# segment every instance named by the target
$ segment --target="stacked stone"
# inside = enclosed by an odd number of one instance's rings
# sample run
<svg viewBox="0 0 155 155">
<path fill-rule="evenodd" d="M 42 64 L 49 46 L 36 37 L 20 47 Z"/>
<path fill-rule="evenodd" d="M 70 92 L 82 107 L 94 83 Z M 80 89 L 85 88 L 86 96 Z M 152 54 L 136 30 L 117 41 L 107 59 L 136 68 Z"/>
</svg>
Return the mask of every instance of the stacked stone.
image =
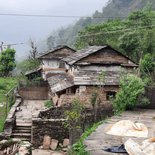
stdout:
<svg viewBox="0 0 155 155">
<path fill-rule="evenodd" d="M 65 138 L 63 141 L 63 143 L 61 143 L 57 140 L 56 139 L 52 139 L 50 136 L 46 135 L 45 134 L 43 141 L 43 145 L 39 148 L 43 149 L 48 150 L 50 149 L 54 151 L 58 149 L 58 148 L 62 150 L 63 152 L 67 152 L 69 145 L 69 139 Z"/>
</svg>

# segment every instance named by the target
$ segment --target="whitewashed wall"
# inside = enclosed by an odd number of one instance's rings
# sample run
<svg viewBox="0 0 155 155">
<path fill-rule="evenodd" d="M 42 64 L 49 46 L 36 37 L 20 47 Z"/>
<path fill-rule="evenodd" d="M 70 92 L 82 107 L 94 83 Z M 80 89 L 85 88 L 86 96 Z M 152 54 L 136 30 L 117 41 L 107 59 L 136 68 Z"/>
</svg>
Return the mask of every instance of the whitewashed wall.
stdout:
<svg viewBox="0 0 155 155">
<path fill-rule="evenodd" d="M 43 68 L 59 68 L 60 63 L 59 60 L 43 60 Z"/>
</svg>

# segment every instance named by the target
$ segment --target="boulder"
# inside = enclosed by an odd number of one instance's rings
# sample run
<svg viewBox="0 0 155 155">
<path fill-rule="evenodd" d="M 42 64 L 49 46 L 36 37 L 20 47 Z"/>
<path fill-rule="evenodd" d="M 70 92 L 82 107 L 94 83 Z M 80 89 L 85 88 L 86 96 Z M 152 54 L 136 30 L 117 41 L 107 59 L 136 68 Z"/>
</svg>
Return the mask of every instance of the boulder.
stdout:
<svg viewBox="0 0 155 155">
<path fill-rule="evenodd" d="M 47 135 L 45 135 L 43 141 L 43 149 L 49 149 L 50 147 L 51 141 L 51 137 Z"/>
<path fill-rule="evenodd" d="M 65 147 L 69 146 L 69 139 L 64 139 L 63 142 L 63 147 Z"/>
<path fill-rule="evenodd" d="M 58 140 L 54 139 L 52 139 L 51 142 L 50 146 L 51 150 L 56 150 L 58 145 Z"/>
</svg>

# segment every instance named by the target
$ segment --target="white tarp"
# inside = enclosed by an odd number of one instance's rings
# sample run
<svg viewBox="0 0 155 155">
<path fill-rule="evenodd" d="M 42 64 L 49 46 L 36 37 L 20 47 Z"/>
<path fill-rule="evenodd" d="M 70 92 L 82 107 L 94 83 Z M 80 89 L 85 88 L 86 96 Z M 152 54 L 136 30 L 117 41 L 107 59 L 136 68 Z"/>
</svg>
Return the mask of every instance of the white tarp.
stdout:
<svg viewBox="0 0 155 155">
<path fill-rule="evenodd" d="M 109 130 L 105 133 L 112 135 L 119 136 L 124 136 L 139 137 L 148 137 L 148 130 L 146 126 L 142 123 L 133 123 L 132 121 L 128 120 L 122 120 L 114 124 L 109 126 L 108 129 Z"/>
<path fill-rule="evenodd" d="M 124 145 L 125 145 L 125 148 L 128 154 L 131 155 L 155 155 L 155 138 L 151 138 L 151 139 L 146 140 L 142 142 L 142 145 L 137 144 L 136 142 L 131 139 L 127 140 Z"/>
</svg>

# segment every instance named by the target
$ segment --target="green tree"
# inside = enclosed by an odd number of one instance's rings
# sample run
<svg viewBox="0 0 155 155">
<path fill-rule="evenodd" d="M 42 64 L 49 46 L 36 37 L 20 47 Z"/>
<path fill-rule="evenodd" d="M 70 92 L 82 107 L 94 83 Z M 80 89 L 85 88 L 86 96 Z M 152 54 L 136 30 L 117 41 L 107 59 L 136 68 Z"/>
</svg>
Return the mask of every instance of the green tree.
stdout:
<svg viewBox="0 0 155 155">
<path fill-rule="evenodd" d="M 148 84 L 153 84 L 151 83 L 155 82 L 155 57 L 154 57 L 150 54 L 149 53 L 145 55 L 144 56 L 140 61 L 140 68 L 141 76 L 147 83 Z"/>
<path fill-rule="evenodd" d="M 137 62 L 139 62 L 140 58 L 145 54 L 147 53 L 151 53 L 151 54 L 155 53 L 155 45 L 154 41 L 155 37 L 155 25 L 154 27 L 155 21 L 154 23 L 155 12 L 149 9 L 150 10 L 146 9 L 145 10 L 137 11 L 132 13 L 125 19 L 124 20 L 118 19 L 109 20 L 103 23 L 94 25 L 90 25 L 85 28 L 81 31 L 79 33 L 75 45 L 77 49 L 80 49 L 90 45 L 103 45 L 108 44 L 110 45 L 124 54 L 125 54 Z"/>
<path fill-rule="evenodd" d="M 17 52 L 13 49 L 7 48 L 7 49 L 2 51 L 0 55 L 0 76 L 5 77 L 3 76 L 8 76 L 10 72 L 14 69 L 16 65 L 15 62 L 15 53 Z"/>
</svg>

